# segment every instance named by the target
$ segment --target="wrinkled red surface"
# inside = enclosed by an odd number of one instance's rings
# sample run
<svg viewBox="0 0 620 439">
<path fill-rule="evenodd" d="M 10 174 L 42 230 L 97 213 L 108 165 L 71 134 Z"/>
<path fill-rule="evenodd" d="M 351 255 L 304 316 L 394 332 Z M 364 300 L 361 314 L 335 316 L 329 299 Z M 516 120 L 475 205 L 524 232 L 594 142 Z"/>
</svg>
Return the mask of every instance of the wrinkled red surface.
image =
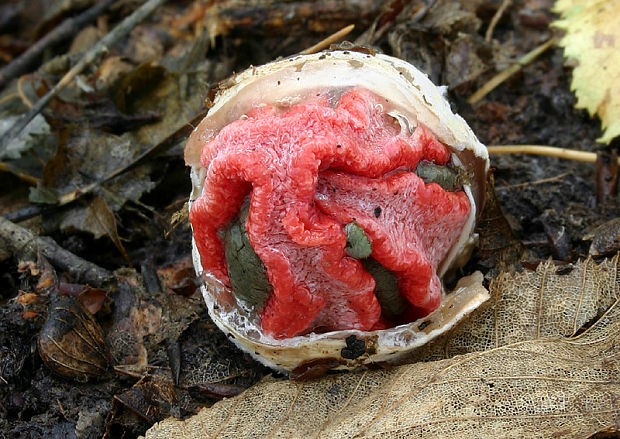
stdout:
<svg viewBox="0 0 620 439">
<path fill-rule="evenodd" d="M 326 213 L 344 224 L 355 221 L 362 227 L 372 243 L 372 256 L 384 266 L 397 274 L 401 294 L 412 304 L 427 314 L 439 306 L 441 295 L 441 285 L 436 270 L 451 245 L 458 237 L 469 212 L 469 200 L 464 192 L 446 192 L 437 183 L 426 184 L 413 172 L 398 171 L 376 179 L 328 171 L 320 174 L 316 198 L 317 205 Z"/>
<path fill-rule="evenodd" d="M 346 255 L 343 224 L 354 218 L 367 231 L 373 246 L 373 257 L 398 274 L 400 291 L 412 304 L 429 312 L 440 304 L 440 284 L 436 274 L 437 265 L 446 254 L 452 241 L 459 233 L 469 211 L 469 203 L 464 193 L 447 193 L 436 184 L 425 185 L 412 171 L 421 159 L 443 164 L 450 159 L 449 150 L 420 125 L 411 133 L 403 132 L 395 119 L 384 113 L 380 98 L 365 90 L 353 90 L 343 95 L 335 108 L 320 99 L 279 112 L 271 107 L 261 107 L 244 119 L 229 124 L 202 150 L 201 163 L 207 170 L 203 193 L 192 205 L 190 217 L 203 268 L 229 284 L 223 245 L 216 232 L 237 215 L 244 198 L 251 192 L 249 219 L 246 226 L 252 246 L 265 265 L 273 290 L 261 316 L 263 330 L 277 338 L 289 337 L 313 330 L 370 329 L 383 326 L 380 306 L 374 294 L 375 282 L 358 261 Z M 375 207 L 382 208 L 377 217 Z"/>
</svg>

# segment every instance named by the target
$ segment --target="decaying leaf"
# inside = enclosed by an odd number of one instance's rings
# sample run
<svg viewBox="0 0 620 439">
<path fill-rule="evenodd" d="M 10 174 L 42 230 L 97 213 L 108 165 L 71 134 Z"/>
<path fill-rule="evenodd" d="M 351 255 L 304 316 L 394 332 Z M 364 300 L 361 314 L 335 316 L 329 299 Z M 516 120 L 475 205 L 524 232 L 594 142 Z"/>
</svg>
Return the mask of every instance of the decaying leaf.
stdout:
<svg viewBox="0 0 620 439">
<path fill-rule="evenodd" d="M 599 256 L 612 254 L 620 250 L 620 217 L 608 221 L 602 224 L 584 237 L 584 240 L 593 240 L 589 250 L 589 254 L 595 256 Z"/>
<path fill-rule="evenodd" d="M 423 437 L 535 437 L 586 438 L 598 432 L 619 430 L 620 367 L 619 354 L 620 319 L 618 261 L 617 257 L 597 266 L 590 260 L 576 265 L 572 272 L 564 275 L 555 271 L 552 263 L 543 264 L 535 273 L 502 274 L 492 288 L 493 298 L 487 307 L 475 313 L 466 325 L 487 325 L 485 329 L 471 335 L 463 325 L 463 332 L 451 336 L 466 354 L 437 361 L 412 363 L 385 370 L 378 370 L 328 376 L 317 380 L 302 383 L 268 378 L 237 397 L 224 400 L 184 421 L 168 419 L 156 425 L 147 432 L 146 439 L 174 437 L 189 439 L 207 437 L 253 437 L 321 438 L 372 437 L 380 438 Z M 593 324 L 578 335 L 573 334 L 597 316 Z"/>
<path fill-rule="evenodd" d="M 158 419 L 162 419 L 170 411 L 170 407 L 178 402 L 177 392 L 172 383 L 159 376 L 154 375 L 142 379 L 130 389 L 119 395 L 114 395 L 114 402 L 129 409 L 129 414 L 134 416 L 125 416 L 131 422 L 136 423 L 135 415 L 139 416 L 143 420 L 151 423 Z M 114 412 L 118 412 L 121 408 L 115 407 Z"/>
<path fill-rule="evenodd" d="M 620 29 L 618 25 L 618 16 L 620 12 L 620 0 L 557 0 L 555 4 L 555 12 L 562 14 L 560 19 L 553 24 L 567 32 L 559 43 L 565 50 L 565 56 L 576 60 L 580 64 L 573 70 L 573 80 L 571 86 L 578 99 L 576 107 L 586 109 L 592 117 L 596 112 L 601 119 L 604 134 L 597 141 L 607 144 L 620 133 Z"/>
<path fill-rule="evenodd" d="M 482 23 L 475 13 L 475 2 L 443 1 L 433 1 L 425 14 L 413 13 L 395 20 L 394 30 L 389 33 L 389 42 L 395 56 L 409 61 L 428 74 L 433 82 L 448 85 L 450 89 L 474 80 L 487 70 L 489 62 L 495 63 L 492 43 L 487 42 L 477 33 Z M 505 57 L 511 49 L 504 44 L 502 50 Z M 420 3 L 414 4 L 414 8 L 421 8 Z"/>
<path fill-rule="evenodd" d="M 207 90 L 208 73 L 202 70 L 198 70 L 192 74 L 180 74 L 176 72 L 167 72 L 163 78 L 151 86 L 151 92 L 140 95 L 131 95 L 131 103 L 124 103 L 132 112 L 139 113 L 154 111 L 158 113 L 161 118 L 158 122 L 143 126 L 122 136 L 133 144 L 152 146 L 158 145 L 199 114 L 203 105 L 203 98 Z M 125 96 L 126 101 L 129 96 Z"/>
<path fill-rule="evenodd" d="M 105 179 L 111 172 L 126 165 L 139 153 L 130 140 L 114 135 L 91 129 L 88 125 L 66 127 L 59 136 L 59 144 L 55 156 L 45 165 L 43 182 L 46 188 L 55 190 L 60 194 L 80 188 L 90 183 Z"/>
<path fill-rule="evenodd" d="M 580 328 L 592 321 L 619 298 L 620 280 L 617 275 L 620 264 L 619 255 L 598 265 L 590 258 L 581 263 L 567 266 L 555 266 L 551 261 L 539 265 L 535 271 L 525 271 L 519 274 L 501 273 L 491 284 L 489 290 L 491 298 L 465 321 L 451 332 L 440 337 L 433 343 L 414 353 L 414 358 L 429 360 L 448 358 L 456 355 L 492 349 L 518 342 L 556 336 L 574 336 Z"/>
<path fill-rule="evenodd" d="M 193 263 L 190 255 L 188 255 L 171 265 L 158 270 L 158 275 L 162 283 L 163 289 L 169 289 L 175 293 L 185 297 L 189 297 L 193 295 L 197 288 L 196 275 L 193 267 Z"/>
<path fill-rule="evenodd" d="M 82 209 L 75 209 L 66 214 L 60 225 L 61 229 L 74 228 L 78 230 L 90 231 L 97 238 L 106 235 L 109 237 L 128 263 L 131 265 L 130 259 L 123 245 L 117 229 L 117 224 L 115 216 L 109 205 L 103 197 L 95 196 L 86 208 Z"/>
<path fill-rule="evenodd" d="M 16 159 L 20 157 L 29 149 L 35 147 L 36 143 L 32 141 L 31 136 L 36 135 L 45 135 L 49 133 L 50 128 L 43 117 L 42 115 L 37 115 L 26 127 L 18 137 L 9 144 L 7 149 L 0 154 L 0 158 L 3 159 L 9 158 Z M 20 117 L 20 116 L 4 114 L 0 122 L 0 133 L 4 134 L 9 127 Z"/>
<path fill-rule="evenodd" d="M 450 87 L 455 87 L 475 79 L 487 69 L 485 62 L 476 54 L 477 50 L 484 45 L 471 35 L 459 33 L 458 37 L 451 43 L 445 60 L 446 66 L 446 80 Z"/>
<path fill-rule="evenodd" d="M 493 174 L 489 174 L 488 180 L 485 206 L 477 223 L 476 231 L 479 235 L 479 242 L 476 251 L 481 260 L 481 264 L 491 269 L 491 275 L 497 275 L 500 271 L 513 268 L 519 265 L 521 259 L 525 248 L 512 229 L 502 210 L 495 188 L 495 180 Z"/>
<path fill-rule="evenodd" d="M 89 285 L 75 284 L 63 282 L 59 282 L 58 287 L 59 292 L 69 297 L 75 298 L 91 315 L 95 315 L 103 306 L 106 301 L 109 301 L 108 296 L 108 291 L 103 289 L 90 287 Z"/>
<path fill-rule="evenodd" d="M 9 143 L 7 148 L 0 155 L 0 159 L 2 171 L 9 172 L 34 185 L 42 176 L 44 162 L 54 155 L 56 144 L 54 136 L 50 134 L 50 127 L 42 116 L 38 114 L 26 127 L 19 136 Z M 4 133 L 19 117 L 18 111 L 23 111 L 24 105 L 16 100 L 11 100 L 12 105 L 0 104 L 0 133 Z"/>
<path fill-rule="evenodd" d="M 58 296 L 53 299 L 50 305 L 48 318 L 38 337 L 38 348 L 40 356 L 48 367 L 63 377 L 79 380 L 104 377 L 107 372 L 111 360 L 102 330 L 96 320 L 76 301 L 69 297 Z"/>
<path fill-rule="evenodd" d="M 146 121 L 143 116 L 158 115 L 152 122 L 119 136 L 97 129 L 97 123 L 102 121 L 102 109 L 90 116 L 88 122 L 65 125 L 60 132 L 56 153 L 44 166 L 42 184 L 31 190 L 30 201 L 54 204 L 63 204 L 81 194 L 92 191 L 93 184 L 98 195 L 94 202 L 85 207 L 74 207 L 60 211 L 52 217 L 64 232 L 71 228 L 90 233 L 97 237 L 107 234 L 123 254 L 128 259 L 113 229 L 109 220 L 112 214 L 119 211 L 128 200 L 136 201 L 145 193 L 154 188 L 156 184 L 152 176 L 158 164 L 150 162 L 137 163 L 156 149 L 201 112 L 208 76 L 207 67 L 196 68 L 196 60 L 192 64 L 184 63 L 182 67 L 195 69 L 188 73 L 181 71 L 169 71 L 158 64 L 150 63 L 142 64 L 133 69 L 125 69 L 105 77 L 111 84 L 102 79 L 101 84 L 110 88 L 120 112 L 113 106 L 112 111 L 116 111 L 126 131 L 129 118 L 137 118 Z M 65 107 L 76 111 L 84 106 L 81 98 L 73 97 L 71 101 L 64 102 Z M 77 121 L 88 112 L 84 109 L 70 120 Z M 126 172 L 130 166 L 133 172 Z"/>
<path fill-rule="evenodd" d="M 113 324 L 106 336 L 112 353 L 120 365 L 145 366 L 148 362 L 148 352 L 167 339 L 177 339 L 197 317 L 199 309 L 202 305 L 200 298 L 196 297 L 188 299 L 173 293 L 159 293 L 151 295 L 145 290 L 142 277 L 133 270 L 125 269 L 115 272 L 119 280 L 117 293 L 114 297 L 115 304 L 113 320 Z"/>
</svg>

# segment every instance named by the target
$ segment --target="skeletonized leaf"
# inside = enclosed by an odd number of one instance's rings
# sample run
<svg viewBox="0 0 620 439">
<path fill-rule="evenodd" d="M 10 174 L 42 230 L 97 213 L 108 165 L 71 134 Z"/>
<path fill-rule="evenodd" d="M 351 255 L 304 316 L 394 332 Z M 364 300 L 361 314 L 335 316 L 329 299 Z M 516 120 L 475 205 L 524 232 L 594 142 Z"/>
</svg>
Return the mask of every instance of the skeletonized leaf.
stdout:
<svg viewBox="0 0 620 439">
<path fill-rule="evenodd" d="M 620 0 L 556 0 L 555 11 L 561 14 L 561 18 L 553 24 L 567 32 L 559 43 L 565 50 L 565 56 L 576 60 L 580 64 L 573 70 L 573 80 L 571 86 L 578 99 L 576 107 L 587 109 L 591 116 L 596 113 L 600 116 L 604 132 L 599 142 L 607 143 L 620 134 L 620 30 L 618 24 L 618 16 L 620 12 Z"/>
<path fill-rule="evenodd" d="M 485 303 L 465 321 L 451 332 L 441 336 L 433 343 L 423 347 L 406 360 L 436 360 L 467 353 L 486 350 L 521 341 L 557 336 L 572 336 L 586 324 L 594 319 L 618 299 L 620 288 L 620 279 L 617 275 L 620 263 L 620 257 L 616 256 L 597 265 L 591 258 L 572 266 L 556 266 L 550 262 L 539 265 L 536 271 L 525 271 L 519 274 L 501 273 L 491 284 L 489 288 L 491 299 Z"/>
<path fill-rule="evenodd" d="M 618 302 L 618 255 L 612 260 L 597 266 L 590 260 L 577 265 L 571 273 L 561 275 L 550 262 L 543 265 L 534 273 L 502 274 L 493 285 L 491 304 L 473 316 L 469 324 L 486 325 L 484 329 L 470 335 L 466 328 L 451 337 L 456 340 L 453 352 L 482 350 L 438 361 L 407 364 L 392 369 L 333 375 L 305 383 L 268 378 L 237 397 L 224 400 L 184 421 L 169 419 L 157 424 L 147 432 L 146 439 L 174 437 L 189 439 L 206 437 L 367 438 L 438 437 L 444 438 L 535 437 L 585 438 L 601 431 L 618 430 L 620 387 L 620 306 Z M 580 335 L 571 335 L 598 315 L 603 315 Z"/>
</svg>

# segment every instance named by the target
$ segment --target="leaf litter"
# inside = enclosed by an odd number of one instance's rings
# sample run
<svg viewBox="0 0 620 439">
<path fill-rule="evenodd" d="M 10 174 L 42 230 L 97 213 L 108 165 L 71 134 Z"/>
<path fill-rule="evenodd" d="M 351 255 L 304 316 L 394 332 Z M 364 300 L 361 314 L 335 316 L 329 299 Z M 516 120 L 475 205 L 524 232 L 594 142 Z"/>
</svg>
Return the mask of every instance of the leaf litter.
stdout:
<svg viewBox="0 0 620 439">
<path fill-rule="evenodd" d="M 553 262 L 542 264 L 536 271 L 517 274 L 504 273 L 490 287 L 491 300 L 441 341 L 415 354 L 415 362 L 384 370 L 372 370 L 351 374 L 334 375 L 307 382 L 284 381 L 267 378 L 239 396 L 219 402 L 185 421 L 165 420 L 147 431 L 146 439 L 181 437 L 188 439 L 204 437 L 287 437 L 291 438 L 406 437 L 588 437 L 592 434 L 617 428 L 620 367 L 617 339 L 620 335 L 620 321 L 618 264 L 620 257 L 616 257 L 597 266 L 591 259 L 578 263 L 568 275 L 558 274 Z M 433 358 L 446 358 L 442 360 L 425 361 Z"/>
<path fill-rule="evenodd" d="M 198 428 L 193 415 L 221 398 L 229 398 L 201 412 L 212 432 L 285 437 L 344 434 L 409 436 L 411 432 L 524 437 L 552 432 L 569 437 L 587 437 L 599 431 L 617 431 L 617 354 L 607 342 L 614 335 L 616 287 L 606 276 L 616 271 L 617 259 L 576 261 L 589 255 L 589 238 L 615 242 L 613 232 L 596 229 L 620 215 L 620 209 L 613 191 L 598 201 L 592 167 L 547 157 L 493 157 L 497 188 L 479 228 L 480 246 L 465 271 L 482 270 L 494 296 L 469 322 L 420 350 L 403 365 L 292 383 L 280 377 L 262 378 L 269 372 L 238 351 L 212 324 L 195 289 L 199 283 L 189 262 L 190 230 L 183 214 L 172 227 L 169 220 L 186 203 L 190 187 L 182 157 L 183 140 L 205 111 L 209 89 L 233 72 L 301 51 L 350 23 L 357 27 L 346 37 L 413 62 L 436 82 L 448 85 L 451 102 L 485 144 L 540 143 L 594 151 L 601 133 L 597 122 L 573 107 L 575 100 L 569 88 L 571 69 L 563 66 L 562 49 L 552 48 L 497 87 L 473 107 L 466 100 L 493 77 L 551 38 L 551 0 L 511 2 L 500 14 L 500 2 L 490 0 L 414 2 L 374 1 L 314 2 L 312 7 L 292 8 L 296 3 L 262 0 L 231 2 L 190 1 L 162 6 L 85 67 L 50 103 L 0 158 L 0 181 L 3 219 L 0 228 L 0 437 L 137 437 L 165 417 L 188 418 L 186 425 L 167 420 L 155 428 Z M 116 2 L 71 37 L 48 47 L 24 72 L 0 84 L 0 131 L 12 124 L 58 82 L 98 40 L 138 7 L 130 2 Z M 104 332 L 110 373 L 91 377 L 62 379 L 43 364 L 35 343 L 49 316 L 54 314 L 54 295 L 69 293 L 70 309 L 84 307 Z M 17 41 L 33 42 L 67 18 L 89 10 L 94 1 L 48 2 L 27 2 L 0 6 L 0 62 L 9 63 L 27 48 Z M 46 329 L 62 347 L 62 334 L 75 334 L 76 325 Z"/>
</svg>

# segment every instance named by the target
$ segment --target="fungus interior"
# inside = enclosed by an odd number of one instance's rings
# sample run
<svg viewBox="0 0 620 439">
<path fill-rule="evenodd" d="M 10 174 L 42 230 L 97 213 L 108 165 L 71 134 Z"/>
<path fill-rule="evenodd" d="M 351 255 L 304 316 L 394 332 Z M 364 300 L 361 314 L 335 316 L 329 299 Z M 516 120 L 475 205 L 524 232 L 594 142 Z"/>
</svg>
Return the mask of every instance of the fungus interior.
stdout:
<svg viewBox="0 0 620 439">
<path fill-rule="evenodd" d="M 458 238 L 471 210 L 469 199 L 462 190 L 446 191 L 437 183 L 427 183 L 414 172 L 421 160 L 447 166 L 451 159 L 450 150 L 420 123 L 414 128 L 384 111 L 381 97 L 365 89 L 355 88 L 336 94 L 317 93 L 302 103 L 284 107 L 268 105 L 255 107 L 242 118 L 225 126 L 203 148 L 200 161 L 206 172 L 202 194 L 192 204 L 190 218 L 203 269 L 211 273 L 226 285 L 231 286 L 222 232 L 235 221 L 245 200 L 249 197 L 249 213 L 245 227 L 251 246 L 264 265 L 271 290 L 259 313 L 261 329 L 275 338 L 286 338 L 310 332 L 351 329 L 368 330 L 380 329 L 423 316 L 437 308 L 441 299 L 441 283 L 436 269 Z M 399 293 L 406 301 L 408 307 L 396 317 L 393 312 L 383 312 L 374 290 L 380 289 L 366 267 L 379 265 L 396 276 Z M 353 221 L 359 225 L 371 243 L 373 264 L 363 263 L 347 253 L 345 226 Z"/>
</svg>

